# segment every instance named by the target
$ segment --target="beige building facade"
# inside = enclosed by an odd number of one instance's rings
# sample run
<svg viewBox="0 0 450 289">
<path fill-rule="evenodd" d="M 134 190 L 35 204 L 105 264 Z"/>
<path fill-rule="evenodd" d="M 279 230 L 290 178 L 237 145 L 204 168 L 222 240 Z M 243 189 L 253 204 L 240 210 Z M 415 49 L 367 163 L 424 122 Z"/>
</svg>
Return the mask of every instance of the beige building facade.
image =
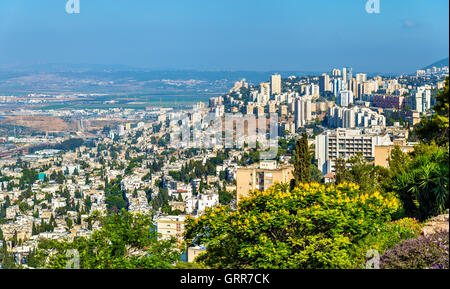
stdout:
<svg viewBox="0 0 450 289">
<path fill-rule="evenodd" d="M 236 183 L 237 201 L 248 196 L 250 191 L 254 190 L 265 191 L 276 183 L 289 183 L 293 179 L 294 167 L 292 166 L 281 166 L 277 165 L 276 161 L 263 161 L 258 164 L 253 165 L 248 167 L 238 168 L 236 172 Z"/>
<path fill-rule="evenodd" d="M 387 145 L 383 145 L 381 146 L 375 146 L 375 156 L 374 165 L 377 166 L 381 166 L 387 168 L 389 168 L 389 158 L 393 149 L 396 147 L 393 145 L 385 146 Z M 405 154 L 414 150 L 414 147 L 411 145 L 403 145 L 398 147 L 401 149 Z"/>
</svg>

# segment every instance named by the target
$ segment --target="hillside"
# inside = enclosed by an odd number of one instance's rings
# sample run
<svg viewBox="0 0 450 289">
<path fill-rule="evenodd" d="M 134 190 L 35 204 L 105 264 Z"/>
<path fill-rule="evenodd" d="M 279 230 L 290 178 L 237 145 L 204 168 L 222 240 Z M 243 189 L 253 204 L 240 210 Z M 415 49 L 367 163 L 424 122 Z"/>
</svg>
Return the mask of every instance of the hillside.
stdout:
<svg viewBox="0 0 450 289">
<path fill-rule="evenodd" d="M 430 65 L 423 68 L 421 69 L 425 70 L 429 68 L 436 67 L 438 68 L 446 66 L 448 67 L 449 65 L 449 58 L 447 58 L 449 57 L 445 58 Z"/>
</svg>

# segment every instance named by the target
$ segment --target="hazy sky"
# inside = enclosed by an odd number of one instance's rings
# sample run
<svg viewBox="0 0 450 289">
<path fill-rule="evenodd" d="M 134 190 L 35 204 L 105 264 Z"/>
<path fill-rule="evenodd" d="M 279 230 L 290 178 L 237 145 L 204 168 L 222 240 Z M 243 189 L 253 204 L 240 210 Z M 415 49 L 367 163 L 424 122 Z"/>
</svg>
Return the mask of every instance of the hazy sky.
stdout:
<svg viewBox="0 0 450 289">
<path fill-rule="evenodd" d="M 333 67 L 352 66 L 354 71 L 369 72 L 410 72 L 448 56 L 449 46 L 449 0 L 380 0 L 381 14 L 368 14 L 365 8 L 367 0 L 161 0 L 81 0 L 81 14 L 67 14 L 65 10 L 66 0 L 0 0 L 0 64 L 72 63 L 77 64 L 122 64 L 157 69 L 255 70 L 289 70 L 328 71 Z"/>
</svg>

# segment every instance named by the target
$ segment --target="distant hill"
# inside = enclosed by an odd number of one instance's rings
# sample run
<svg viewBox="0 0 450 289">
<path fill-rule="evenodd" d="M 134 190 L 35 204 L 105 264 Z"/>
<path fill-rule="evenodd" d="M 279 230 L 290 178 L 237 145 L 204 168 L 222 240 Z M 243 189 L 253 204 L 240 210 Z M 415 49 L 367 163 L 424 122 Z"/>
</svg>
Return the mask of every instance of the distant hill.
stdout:
<svg viewBox="0 0 450 289">
<path fill-rule="evenodd" d="M 428 66 L 423 68 L 423 70 L 430 69 L 428 68 L 436 67 L 438 68 L 446 66 L 448 67 L 449 65 L 449 57 L 448 57 L 444 59 L 443 59 L 432 64 Z"/>
</svg>

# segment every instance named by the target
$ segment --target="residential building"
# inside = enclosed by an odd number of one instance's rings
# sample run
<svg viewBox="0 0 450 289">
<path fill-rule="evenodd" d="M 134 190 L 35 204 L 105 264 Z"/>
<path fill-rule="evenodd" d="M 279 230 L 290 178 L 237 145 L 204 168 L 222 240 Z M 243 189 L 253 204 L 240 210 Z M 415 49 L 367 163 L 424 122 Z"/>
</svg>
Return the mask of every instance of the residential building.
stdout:
<svg viewBox="0 0 450 289">
<path fill-rule="evenodd" d="M 238 201 L 244 197 L 248 196 L 249 192 L 253 190 L 265 191 L 266 190 L 277 182 L 282 183 L 289 183 L 293 178 L 294 166 L 278 165 L 276 161 L 262 161 L 259 163 L 246 167 L 238 168 L 236 172 L 236 184 L 237 199 Z"/>
<path fill-rule="evenodd" d="M 336 97 L 338 97 L 341 91 L 342 91 L 346 88 L 344 86 L 345 82 L 341 79 L 343 78 L 335 78 L 333 81 L 333 92 Z"/>
<path fill-rule="evenodd" d="M 335 172 L 335 160 L 338 158 L 348 159 L 358 154 L 362 154 L 368 161 L 373 161 L 375 154 L 375 145 L 391 145 L 392 143 L 388 134 L 365 133 L 363 129 L 337 129 L 335 130 L 326 131 L 318 136 L 316 136 L 315 143 L 315 156 L 317 160 L 319 169 L 324 175 L 331 172 Z"/>
<path fill-rule="evenodd" d="M 383 95 L 375 94 L 377 95 L 373 95 L 373 106 L 383 108 L 390 108 L 401 109 L 404 107 L 405 103 L 405 97 L 401 96 L 393 95 Z"/>
<path fill-rule="evenodd" d="M 311 102 L 311 98 L 307 96 L 305 96 L 297 99 L 295 103 L 295 121 L 296 129 L 302 127 L 308 122 L 312 120 Z"/>
<path fill-rule="evenodd" d="M 328 113 L 328 127 L 333 128 L 347 128 L 349 129 L 359 127 L 368 127 L 376 125 L 379 126 L 386 126 L 386 117 L 368 108 L 360 107 L 345 108 L 336 106 L 329 108 Z"/>
<path fill-rule="evenodd" d="M 272 94 L 281 94 L 282 92 L 282 82 L 281 75 L 272 75 L 271 78 L 271 84 Z"/>
<path fill-rule="evenodd" d="M 177 239 L 177 241 L 181 243 L 183 240 L 183 235 L 185 228 L 184 223 L 186 216 L 183 215 L 179 216 L 166 216 L 158 218 L 156 222 L 157 224 L 157 230 L 158 234 L 161 234 L 161 240 L 167 240 L 173 237 Z"/>
<path fill-rule="evenodd" d="M 342 90 L 344 91 L 340 91 L 338 96 L 337 99 L 337 104 L 344 107 L 348 107 L 349 105 L 354 103 L 354 99 L 353 92 L 349 90 Z"/>
<path fill-rule="evenodd" d="M 395 148 L 395 145 L 378 145 L 376 146 L 375 147 L 375 154 L 374 165 L 389 168 L 389 158 L 393 149 Z M 414 145 L 412 144 L 408 144 L 400 146 L 399 147 L 404 153 L 408 153 L 414 150 Z"/>
</svg>

